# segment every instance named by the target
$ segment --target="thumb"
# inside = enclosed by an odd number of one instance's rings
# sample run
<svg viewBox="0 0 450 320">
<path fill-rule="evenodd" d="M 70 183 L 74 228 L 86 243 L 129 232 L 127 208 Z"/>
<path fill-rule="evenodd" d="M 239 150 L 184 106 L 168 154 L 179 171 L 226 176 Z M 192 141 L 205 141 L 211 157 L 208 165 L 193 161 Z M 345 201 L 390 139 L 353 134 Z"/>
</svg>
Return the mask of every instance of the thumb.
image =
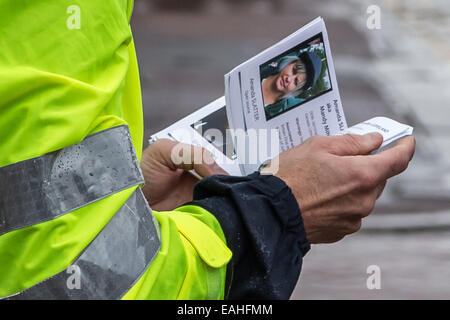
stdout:
<svg viewBox="0 0 450 320">
<path fill-rule="evenodd" d="M 200 163 L 196 163 L 194 162 L 193 168 L 195 172 L 199 174 L 201 177 L 205 177 L 216 174 L 227 175 L 229 174 L 219 166 L 214 159 L 212 155 L 209 151 L 204 148 L 200 147 L 195 147 L 200 149 L 202 153 L 202 162 Z"/>
<path fill-rule="evenodd" d="M 347 134 L 340 136 L 335 136 L 335 141 L 332 141 L 331 147 L 331 153 L 342 156 L 366 155 L 380 147 L 383 141 L 383 138 L 381 134 L 374 132 L 363 135 Z"/>
<path fill-rule="evenodd" d="M 174 168 L 178 169 L 189 170 L 193 170 L 202 177 L 206 177 L 215 174 L 229 174 L 221 168 L 215 161 L 212 156 L 210 152 L 204 148 L 197 146 L 182 143 L 178 143 L 172 146 L 171 155 L 171 164 Z"/>
</svg>

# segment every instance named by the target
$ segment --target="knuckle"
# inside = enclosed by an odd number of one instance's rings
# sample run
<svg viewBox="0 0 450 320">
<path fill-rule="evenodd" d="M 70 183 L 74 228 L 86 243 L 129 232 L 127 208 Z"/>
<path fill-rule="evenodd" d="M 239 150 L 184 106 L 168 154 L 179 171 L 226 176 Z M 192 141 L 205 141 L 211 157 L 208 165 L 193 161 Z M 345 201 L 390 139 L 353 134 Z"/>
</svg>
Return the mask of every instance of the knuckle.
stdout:
<svg viewBox="0 0 450 320">
<path fill-rule="evenodd" d="M 344 137 L 346 143 L 353 144 L 358 144 L 358 141 L 355 135 L 351 134 L 346 134 L 342 137 Z"/>
<path fill-rule="evenodd" d="M 408 168 L 409 161 L 410 161 L 408 156 L 407 154 L 403 154 L 399 162 L 400 170 L 402 171 L 406 170 L 407 166 Z"/>
<path fill-rule="evenodd" d="M 316 146 L 320 146 L 322 143 L 321 138 L 323 137 L 317 136 L 313 136 L 308 139 L 309 143 Z"/>
<path fill-rule="evenodd" d="M 358 232 L 361 228 L 362 224 L 362 222 L 359 218 L 357 221 L 353 222 L 350 226 L 349 230 L 349 234 Z"/>
<path fill-rule="evenodd" d="M 343 233 L 335 235 L 334 239 L 330 242 L 337 242 L 343 239 L 347 234 L 348 233 Z"/>
<path fill-rule="evenodd" d="M 364 181 L 364 176 L 363 178 L 364 170 L 361 169 L 361 166 L 358 166 L 357 162 L 351 162 L 344 165 L 345 166 L 348 168 L 349 179 L 351 179 L 351 181 L 357 182 L 359 185 L 361 181 Z"/>
<path fill-rule="evenodd" d="M 375 173 L 371 172 L 367 174 L 366 180 L 366 186 L 370 188 L 371 188 L 375 187 L 378 183 L 378 177 Z"/>
<path fill-rule="evenodd" d="M 393 153 L 391 158 L 389 159 L 391 162 L 390 164 L 391 168 L 389 168 L 393 171 L 399 170 L 398 169 L 401 157 L 401 155 L 398 151 L 397 149 L 393 149 L 392 152 Z"/>
<path fill-rule="evenodd" d="M 329 143 L 325 146 L 327 150 L 327 151 L 333 154 L 340 154 L 342 151 L 342 145 L 337 143 Z"/>
<path fill-rule="evenodd" d="M 358 218 L 359 219 L 353 219 L 348 221 L 345 226 L 341 231 L 339 234 L 340 235 L 343 237 L 347 235 L 352 234 L 358 232 L 361 228 L 362 224 L 362 220 Z"/>
<path fill-rule="evenodd" d="M 363 185 L 366 183 L 368 177 L 367 170 L 365 170 L 361 168 L 357 169 L 353 169 L 355 170 L 354 173 L 355 180 L 357 180 L 358 184 L 362 186 Z"/>
<path fill-rule="evenodd" d="M 357 135 L 347 134 L 343 136 L 345 144 L 353 150 L 359 150 L 360 148 L 360 143 Z"/>
<path fill-rule="evenodd" d="M 373 210 L 375 206 L 375 200 L 370 196 L 365 199 L 364 200 L 362 205 L 361 212 L 363 216 L 364 217 L 368 216 Z"/>
<path fill-rule="evenodd" d="M 365 188 L 370 188 L 374 187 L 377 183 L 377 179 L 376 175 L 372 170 L 368 169 L 363 169 L 365 170 L 360 170 L 355 174 L 359 183 L 360 187 Z"/>
<path fill-rule="evenodd" d="M 349 232 L 346 228 L 343 228 L 339 230 L 336 230 L 332 233 L 327 235 L 323 242 L 324 243 L 334 243 L 339 241 L 343 239 Z"/>
<path fill-rule="evenodd" d="M 407 154 L 399 152 L 398 152 L 394 155 L 396 160 L 397 161 L 393 161 L 391 165 L 391 168 L 392 172 L 397 173 L 397 174 L 403 172 L 408 166 L 409 162 L 409 158 Z"/>
</svg>

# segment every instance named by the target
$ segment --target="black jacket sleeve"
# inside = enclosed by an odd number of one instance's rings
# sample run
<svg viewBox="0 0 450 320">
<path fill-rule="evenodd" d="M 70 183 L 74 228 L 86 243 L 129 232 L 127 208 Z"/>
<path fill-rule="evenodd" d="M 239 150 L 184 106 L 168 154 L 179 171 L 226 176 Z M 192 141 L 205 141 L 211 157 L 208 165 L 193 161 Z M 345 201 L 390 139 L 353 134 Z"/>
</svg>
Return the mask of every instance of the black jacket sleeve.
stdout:
<svg viewBox="0 0 450 320">
<path fill-rule="evenodd" d="M 303 257 L 310 248 L 304 228 L 298 204 L 289 187 L 279 178 L 269 175 L 261 175 L 257 172 L 245 177 L 222 176 L 218 175 L 209 177 L 199 182 L 195 187 L 193 204 L 203 207 L 215 215 L 221 225 L 227 240 L 227 244 L 233 252 L 233 257 L 228 269 L 228 284 L 229 290 L 227 299 L 289 299 L 298 279 L 301 269 Z"/>
</svg>

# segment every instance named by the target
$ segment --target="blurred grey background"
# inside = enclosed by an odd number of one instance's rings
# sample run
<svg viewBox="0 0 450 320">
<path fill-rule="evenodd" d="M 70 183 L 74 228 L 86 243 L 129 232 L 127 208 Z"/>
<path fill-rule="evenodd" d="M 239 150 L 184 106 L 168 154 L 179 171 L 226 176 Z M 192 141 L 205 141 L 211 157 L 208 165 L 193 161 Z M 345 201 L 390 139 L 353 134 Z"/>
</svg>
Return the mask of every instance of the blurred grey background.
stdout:
<svg viewBox="0 0 450 320">
<path fill-rule="evenodd" d="M 234 67 L 293 32 L 317 16 L 322 16 L 326 21 L 341 97 L 349 126 L 375 116 L 387 116 L 414 126 L 417 145 L 415 158 L 405 173 L 389 182 L 373 213 L 364 222 L 360 232 L 332 245 L 315 245 L 305 258 L 302 274 L 291 299 L 450 299 L 450 293 L 450 88 L 450 2 L 446 0 L 315 0 L 136 0 L 132 23 L 139 62 L 144 108 L 145 138 L 224 94 L 224 75 Z M 377 265 L 381 272 L 381 289 L 368 290 L 366 283 L 368 278 L 367 267 Z M 370 30 L 366 25 L 370 15 L 366 11 L 370 5 L 380 6 L 381 29 Z"/>
</svg>

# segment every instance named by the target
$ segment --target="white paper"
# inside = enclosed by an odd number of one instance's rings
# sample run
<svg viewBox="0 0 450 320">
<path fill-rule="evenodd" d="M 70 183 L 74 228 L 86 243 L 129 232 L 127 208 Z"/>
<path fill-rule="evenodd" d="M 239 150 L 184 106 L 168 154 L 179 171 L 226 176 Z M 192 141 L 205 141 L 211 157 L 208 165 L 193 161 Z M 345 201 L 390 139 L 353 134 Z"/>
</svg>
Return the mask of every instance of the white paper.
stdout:
<svg viewBox="0 0 450 320">
<path fill-rule="evenodd" d="M 413 127 L 401 123 L 386 117 L 376 117 L 355 125 L 349 128 L 340 134 L 352 134 L 363 135 L 368 133 L 375 132 L 380 133 L 383 137 L 383 142 L 378 151 L 384 148 L 397 140 L 409 135 L 412 135 L 413 131 Z"/>
<path fill-rule="evenodd" d="M 301 143 L 311 136 L 316 135 L 333 135 L 348 129 L 340 97 L 327 33 L 324 21 L 319 17 L 283 40 L 238 66 L 225 76 L 225 92 L 229 122 L 234 129 L 242 129 L 246 131 L 262 129 L 277 129 L 279 133 L 279 150 L 269 155 L 272 157 Z M 297 60 L 310 63 L 303 63 L 315 72 L 303 73 L 308 78 L 314 79 L 313 85 L 303 87 L 303 90 L 293 91 L 289 86 L 293 75 L 289 71 L 289 67 Z M 252 173 L 256 166 L 244 162 L 242 168 L 244 174 Z M 258 159 L 259 164 L 268 159 Z M 271 92 L 267 93 L 266 88 L 271 88 Z"/>
<path fill-rule="evenodd" d="M 281 41 L 235 68 L 225 76 L 225 96 L 214 101 L 163 130 L 151 136 L 150 143 L 158 139 L 167 138 L 181 142 L 200 146 L 210 151 L 219 166 L 232 175 L 239 176 L 249 174 L 258 169 L 261 163 L 301 143 L 313 135 L 365 134 L 371 132 L 378 132 L 383 135 L 383 144 L 377 152 L 403 136 L 412 134 L 413 128 L 385 117 L 376 117 L 348 128 L 341 102 L 325 24 L 322 18 L 317 18 Z M 313 79 L 312 84 L 306 89 L 306 84 L 296 95 L 276 100 L 265 89 L 283 90 L 287 88 L 293 73 L 284 78 L 287 65 L 293 70 L 291 59 L 296 61 L 308 54 L 304 65 L 306 72 L 296 72 L 297 79 Z M 277 130 L 273 139 L 261 139 L 256 143 L 251 141 L 251 130 Z M 229 128 L 233 131 L 240 130 L 244 132 L 245 137 L 239 140 L 229 139 Z M 257 152 L 258 158 L 254 161 L 248 161 L 247 156 L 254 151 L 255 144 L 258 150 L 267 149 L 268 153 Z M 275 138 L 278 142 L 275 149 L 269 147 Z M 272 69 L 277 72 L 266 73 Z"/>
<path fill-rule="evenodd" d="M 204 119 L 207 118 L 217 112 L 223 111 L 224 117 L 223 116 L 224 127 L 227 127 L 226 123 L 227 121 L 225 103 L 225 98 L 221 97 L 186 117 L 182 119 L 165 129 L 152 135 L 149 141 L 150 144 L 156 140 L 164 138 L 174 140 L 179 142 L 203 147 L 211 153 L 218 165 L 231 175 L 242 175 L 239 165 L 236 159 L 226 156 L 226 148 L 221 149 L 221 148 L 208 141 L 207 136 L 208 130 L 203 131 L 199 129 L 206 124 Z"/>
</svg>

